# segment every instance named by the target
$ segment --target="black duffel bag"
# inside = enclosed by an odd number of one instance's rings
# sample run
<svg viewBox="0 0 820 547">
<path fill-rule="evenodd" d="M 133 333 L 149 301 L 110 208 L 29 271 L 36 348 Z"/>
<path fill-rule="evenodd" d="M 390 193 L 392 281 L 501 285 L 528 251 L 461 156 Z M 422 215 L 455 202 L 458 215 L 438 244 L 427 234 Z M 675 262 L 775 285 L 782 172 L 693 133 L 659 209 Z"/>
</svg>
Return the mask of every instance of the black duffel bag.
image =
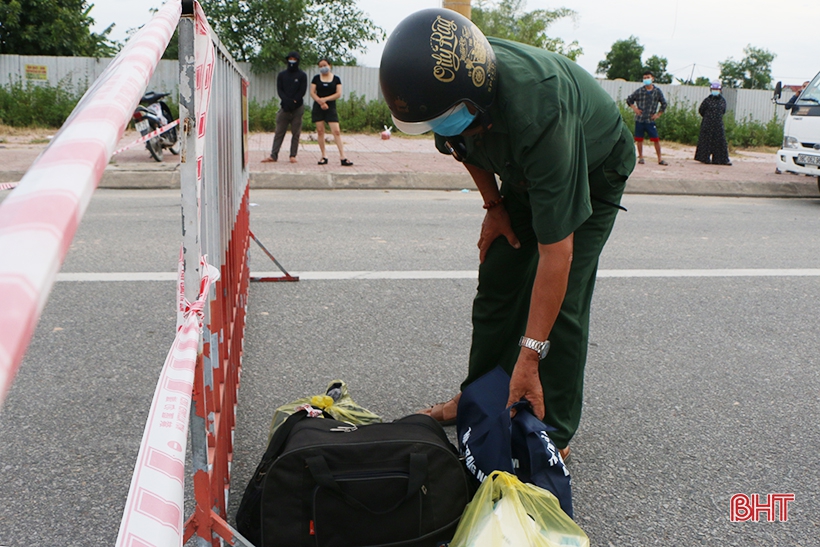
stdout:
<svg viewBox="0 0 820 547">
<path fill-rule="evenodd" d="M 237 514 L 237 530 L 258 547 L 369 547 L 374 546 L 437 547 L 451 540 L 463 511 L 473 493 L 473 484 L 457 452 L 438 423 L 427 415 L 412 415 L 393 422 L 354 427 L 347 423 L 325 418 L 308 419 L 302 410 L 289 418 L 276 432 L 246 491 Z"/>
</svg>

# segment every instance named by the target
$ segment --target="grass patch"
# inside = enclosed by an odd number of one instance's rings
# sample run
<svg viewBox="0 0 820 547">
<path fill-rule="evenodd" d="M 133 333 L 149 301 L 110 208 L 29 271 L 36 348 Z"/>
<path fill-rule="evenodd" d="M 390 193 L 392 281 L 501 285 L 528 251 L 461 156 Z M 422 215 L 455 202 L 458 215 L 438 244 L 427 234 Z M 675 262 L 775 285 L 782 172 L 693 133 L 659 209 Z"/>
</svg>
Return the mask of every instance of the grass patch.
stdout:
<svg viewBox="0 0 820 547">
<path fill-rule="evenodd" d="M 55 129 L 61 127 L 83 94 L 84 89 L 74 89 L 67 77 L 55 86 L 45 83 L 24 82 L 20 79 L 0 87 L 0 134 L 5 142 L 12 142 L 29 137 L 31 145 L 45 143 L 44 132 L 36 129 Z M 368 100 L 352 92 L 348 97 L 337 101 L 341 130 L 346 133 L 381 133 L 385 126 L 392 127 L 393 123 L 387 104 L 379 100 Z M 727 141 L 731 149 L 778 150 L 783 138 L 782 120 L 773 119 L 765 124 L 748 118 L 737 122 L 729 112 L 724 118 Z M 701 123 L 696 104 L 685 102 L 672 102 L 657 123 L 659 134 L 665 140 L 687 145 L 697 145 Z M 249 104 L 249 129 L 254 132 L 274 132 L 279 108 L 278 98 L 262 104 L 252 99 Z M 618 102 L 621 113 L 629 128 L 634 128 L 634 114 L 622 100 Z M 315 131 L 317 126 L 312 122 L 310 109 L 306 107 L 302 122 L 303 131 Z M 432 139 L 432 134 L 411 136 L 394 129 L 392 136 L 403 139 Z M 178 105 L 173 95 L 166 98 L 174 118 L 178 117 Z"/>
<path fill-rule="evenodd" d="M 737 150 L 743 152 L 757 153 L 770 154 L 775 154 L 780 148 L 780 146 L 752 146 L 754 147 L 738 148 L 730 147 L 730 151 Z"/>
<path fill-rule="evenodd" d="M 341 99 L 337 101 L 337 111 L 339 116 L 341 131 L 349 133 L 371 133 L 384 131 L 384 125 L 392 126 L 392 118 L 385 102 L 376 100 L 366 101 L 364 97 L 351 93 L 347 99 Z M 274 132 L 276 125 L 276 116 L 279 110 L 279 99 L 274 99 L 264 104 L 260 104 L 255 100 L 249 101 L 249 127 L 252 132 Z M 302 131 L 316 131 L 316 126 L 311 120 L 311 109 L 306 106 L 303 118 Z"/>
<path fill-rule="evenodd" d="M 59 128 L 67 118 L 81 97 L 85 90 L 75 90 L 69 79 L 65 78 L 55 86 L 45 83 L 34 83 L 30 81 L 24 84 L 20 79 L 0 87 L 0 123 L 7 126 L 33 128 Z"/>
<path fill-rule="evenodd" d="M 779 147 L 783 139 L 783 126 L 782 121 L 774 118 L 765 124 L 752 120 L 748 118 L 739 122 L 735 121 L 734 117 L 730 111 L 724 118 L 725 130 L 728 145 L 733 148 Z M 656 122 L 659 135 L 662 139 L 688 145 L 697 145 L 702 119 L 698 113 L 696 106 L 687 102 L 675 103 L 670 102 L 665 113 Z M 633 111 L 623 103 L 618 103 L 623 118 L 633 132 L 635 116 Z"/>
</svg>

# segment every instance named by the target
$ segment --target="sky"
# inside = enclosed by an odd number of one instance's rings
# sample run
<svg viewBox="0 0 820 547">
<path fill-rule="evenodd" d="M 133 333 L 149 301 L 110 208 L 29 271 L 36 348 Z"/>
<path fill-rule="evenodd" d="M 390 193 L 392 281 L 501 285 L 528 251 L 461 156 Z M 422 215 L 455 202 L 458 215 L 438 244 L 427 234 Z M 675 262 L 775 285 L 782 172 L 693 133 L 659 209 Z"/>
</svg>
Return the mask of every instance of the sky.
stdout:
<svg viewBox="0 0 820 547">
<path fill-rule="evenodd" d="M 561 38 L 568 43 L 576 39 L 585 52 L 577 62 L 593 74 L 615 41 L 635 35 L 644 48 L 644 60 L 655 54 L 668 59 L 667 70 L 675 76 L 686 79 L 702 76 L 715 80 L 719 74 L 718 62 L 732 58 L 740 61 L 745 55 L 742 49 L 748 45 L 766 49 L 776 54 L 771 68 L 774 81 L 782 80 L 784 84 L 798 84 L 813 77 L 820 69 L 820 58 L 817 54 L 817 23 L 820 19 L 820 0 L 793 0 L 781 2 L 762 0 L 604 0 L 526 0 L 526 10 L 566 7 L 577 11 L 578 17 L 573 21 L 568 19 L 557 22 L 548 31 L 549 36 Z M 99 32 L 112 23 L 116 25 L 110 37 L 123 41 L 128 29 L 139 26 L 150 18 L 149 8 L 161 6 L 163 0 L 87 0 L 94 6 L 90 13 L 96 22 L 93 30 Z M 358 0 L 359 8 L 389 34 L 404 17 L 418 10 L 442 5 L 440 0 Z M 379 65 L 383 44 L 373 43 L 356 57 L 361 65 L 375 67 Z"/>
</svg>

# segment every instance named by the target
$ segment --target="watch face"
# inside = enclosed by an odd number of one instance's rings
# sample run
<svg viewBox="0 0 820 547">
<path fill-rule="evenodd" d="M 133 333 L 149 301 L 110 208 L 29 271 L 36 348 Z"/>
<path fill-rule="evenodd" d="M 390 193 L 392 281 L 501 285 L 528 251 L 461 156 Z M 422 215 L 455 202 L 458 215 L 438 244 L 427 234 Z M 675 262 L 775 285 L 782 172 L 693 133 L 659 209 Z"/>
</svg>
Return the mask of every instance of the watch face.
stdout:
<svg viewBox="0 0 820 547">
<path fill-rule="evenodd" d="M 549 340 L 542 342 L 529 338 L 522 336 L 519 342 L 519 346 L 526 347 L 535 351 L 539 354 L 539 361 L 545 358 L 549 350 L 550 344 Z"/>
</svg>

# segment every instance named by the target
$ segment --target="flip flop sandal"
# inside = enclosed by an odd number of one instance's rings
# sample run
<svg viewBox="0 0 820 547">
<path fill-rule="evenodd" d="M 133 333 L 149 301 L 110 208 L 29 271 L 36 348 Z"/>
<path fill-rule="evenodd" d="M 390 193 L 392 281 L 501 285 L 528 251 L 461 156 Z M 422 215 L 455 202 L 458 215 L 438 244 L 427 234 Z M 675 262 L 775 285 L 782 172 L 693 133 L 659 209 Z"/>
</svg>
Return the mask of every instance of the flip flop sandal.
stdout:
<svg viewBox="0 0 820 547">
<path fill-rule="evenodd" d="M 444 409 L 447 404 L 454 403 L 456 406 L 456 411 L 461 392 L 449 401 L 445 402 L 437 403 L 426 409 L 418 413 L 428 415 L 437 421 L 442 427 L 447 426 L 456 425 L 457 416 L 447 419 L 444 416 Z"/>
<path fill-rule="evenodd" d="M 328 158 L 322 158 L 318 163 L 318 165 L 324 165 L 328 164 Z"/>
<path fill-rule="evenodd" d="M 458 418 L 454 417 L 449 419 L 444 419 L 444 408 L 447 402 L 441 402 L 433 405 L 427 409 L 418 413 L 428 415 L 438 422 L 442 427 L 455 425 Z"/>
<path fill-rule="evenodd" d="M 664 166 L 668 166 L 669 164 L 664 160 L 660 160 L 658 163 L 659 165 Z"/>
<path fill-rule="evenodd" d="M 344 166 L 353 166 L 354 164 L 348 160 L 346 159 L 342 159 L 341 161 L 341 165 Z"/>
<path fill-rule="evenodd" d="M 638 158 L 638 163 L 641 164 L 645 164 L 645 162 L 644 158 Z"/>
<path fill-rule="evenodd" d="M 561 449 L 559 449 L 559 453 L 561 457 L 565 464 L 567 464 L 570 458 L 571 452 L 570 448 L 571 447 L 567 446 L 565 448 Z"/>
</svg>

